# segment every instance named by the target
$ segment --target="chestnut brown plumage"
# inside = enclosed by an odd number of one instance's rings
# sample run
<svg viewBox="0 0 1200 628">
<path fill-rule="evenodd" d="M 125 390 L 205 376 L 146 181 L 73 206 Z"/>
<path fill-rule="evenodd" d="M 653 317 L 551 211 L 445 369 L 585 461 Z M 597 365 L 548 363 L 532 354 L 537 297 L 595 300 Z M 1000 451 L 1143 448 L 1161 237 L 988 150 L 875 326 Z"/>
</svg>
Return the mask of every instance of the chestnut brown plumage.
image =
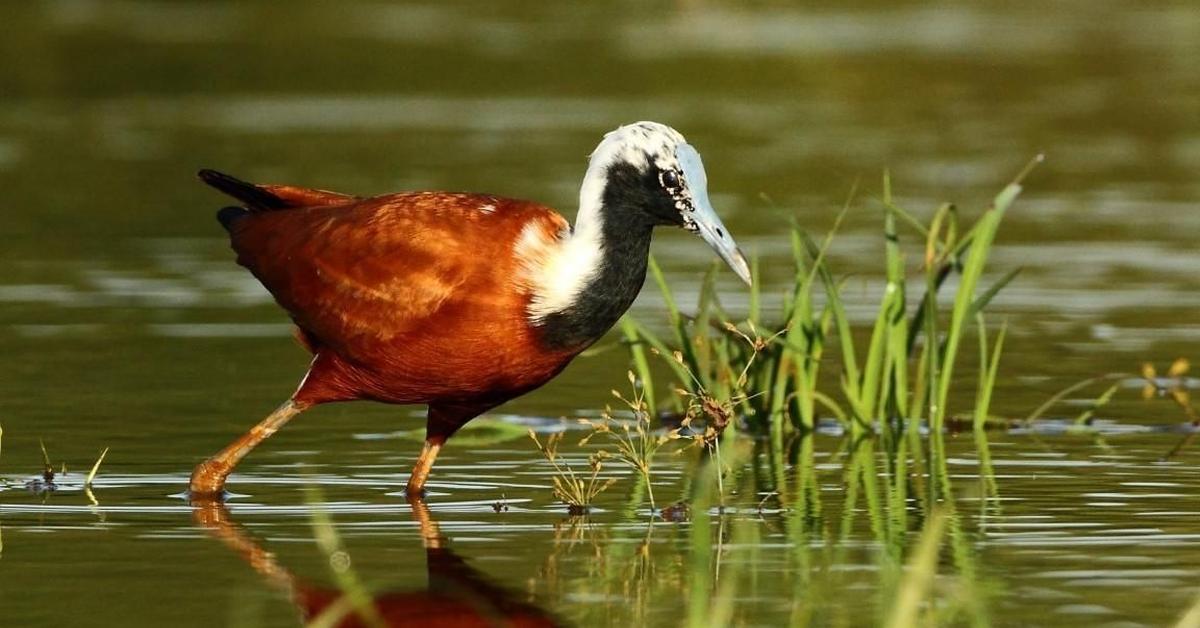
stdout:
<svg viewBox="0 0 1200 628">
<path fill-rule="evenodd" d="M 240 264 L 248 268 L 292 317 L 303 345 L 314 355 L 309 371 L 292 397 L 252 430 L 195 469 L 190 483 L 193 495 L 220 495 L 229 472 L 247 453 L 301 411 L 320 403 L 367 399 L 396 404 L 428 404 L 427 439 L 407 486 L 409 496 L 420 497 L 434 459 L 444 442 L 474 416 L 547 383 L 579 353 L 601 336 L 629 306 L 644 280 L 651 228 L 671 223 L 699 233 L 748 281 L 745 261 L 708 203 L 705 176 L 697 154 L 674 129 L 653 123 L 637 123 L 609 133 L 591 158 L 574 230 L 558 213 L 535 203 L 481 194 L 418 192 L 363 198 L 299 187 L 251 184 L 211 170 L 200 171 L 200 179 L 243 203 L 218 212 Z"/>
</svg>

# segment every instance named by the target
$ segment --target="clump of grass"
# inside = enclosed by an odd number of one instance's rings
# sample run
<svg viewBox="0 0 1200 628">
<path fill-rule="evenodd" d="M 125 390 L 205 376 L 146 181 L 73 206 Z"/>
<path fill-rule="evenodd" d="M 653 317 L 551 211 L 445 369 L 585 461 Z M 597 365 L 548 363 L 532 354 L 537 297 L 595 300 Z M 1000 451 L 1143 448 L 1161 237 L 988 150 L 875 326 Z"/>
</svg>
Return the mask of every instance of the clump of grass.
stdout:
<svg viewBox="0 0 1200 628">
<path fill-rule="evenodd" d="M 60 471 L 56 472 L 43 439 L 39 439 L 39 447 L 42 457 L 42 468 L 40 477 L 27 482 L 26 487 L 36 492 L 51 492 L 57 490 L 56 480 L 60 475 L 65 476 L 67 472 L 67 466 L 65 461 L 61 462 Z M 91 489 L 100 467 L 110 448 L 106 447 L 99 455 L 86 477 L 83 486 L 84 491 L 90 500 L 95 504 L 95 499 L 91 492 Z M 2 453 L 3 429 L 0 427 L 0 453 Z"/>
<path fill-rule="evenodd" d="M 602 436 L 609 440 L 616 448 L 615 458 L 627 465 L 640 475 L 644 482 L 652 511 L 657 510 L 652 485 L 652 466 L 654 458 L 661 447 L 671 439 L 668 435 L 654 435 L 648 406 L 645 400 L 645 391 L 638 389 L 635 375 L 632 371 L 628 373 L 628 379 L 635 392 L 629 399 L 616 390 L 611 391 L 612 395 L 618 399 L 632 412 L 634 419 L 632 423 L 615 419 L 611 407 L 606 407 L 599 420 L 581 419 L 581 423 L 589 426 L 593 431 L 580 441 L 578 445 L 586 445 L 593 437 Z"/>
<path fill-rule="evenodd" d="M 968 227 L 960 226 L 960 212 L 951 204 L 939 206 L 927 226 L 893 201 L 890 180 L 885 174 L 883 185 L 883 257 L 886 285 L 865 348 L 856 340 L 842 295 L 842 285 L 827 261 L 827 252 L 851 205 L 849 200 L 839 213 L 831 230 L 819 244 L 797 225 L 791 230 L 793 281 L 783 300 L 782 317 L 773 323 L 764 319 L 759 280 L 751 284 L 747 317 L 737 322 L 720 304 L 715 292 L 715 269 L 704 276 L 694 316 L 682 315 L 658 265 L 651 259 L 650 270 L 666 303 L 669 332 L 665 339 L 629 316 L 621 326 L 652 411 L 657 410 L 654 380 L 644 353 L 646 345 L 663 356 L 681 356 L 666 362 L 679 385 L 690 394 L 733 400 L 732 409 L 750 430 L 769 433 L 776 442 L 787 425 L 803 433 L 815 429 L 819 403 L 854 434 L 866 433 L 881 419 L 885 426 L 923 416 L 938 431 L 945 425 L 959 347 L 973 323 L 986 336 L 981 313 L 1020 270 L 1014 269 L 984 288 L 980 283 L 999 225 L 1021 190 L 1021 180 L 1040 159 L 1040 155 L 996 196 L 992 204 Z M 921 278 L 915 282 L 926 292 L 915 308 L 906 303 L 910 289 L 899 227 L 905 226 L 923 242 Z M 985 421 L 1003 341 L 1003 329 L 990 353 L 983 338 L 984 368 L 976 394 L 975 423 Z M 822 361 L 836 336 L 841 365 L 838 392 L 830 395 L 819 387 Z M 937 296 L 952 273 L 959 276 L 952 307 L 945 311 Z M 686 409 L 678 398 L 668 401 L 681 413 Z M 757 280 L 758 264 L 754 262 L 751 273 Z M 818 308 L 817 289 L 825 298 Z"/>
<path fill-rule="evenodd" d="M 569 512 L 574 515 L 586 514 L 596 497 L 616 482 L 615 478 L 603 479 L 599 477 L 604 461 L 608 456 L 604 451 L 595 452 L 588 457 L 588 467 L 591 472 L 577 474 L 573 466 L 559 456 L 558 448 L 564 436 L 561 432 L 550 435 L 544 445 L 533 430 L 529 430 L 529 435 L 538 449 L 554 469 L 553 484 L 553 492 L 556 497 L 568 506 Z"/>
<path fill-rule="evenodd" d="M 680 388 L 675 390 L 676 396 L 686 402 L 679 428 L 669 434 L 670 439 L 687 439 L 704 448 L 712 459 L 719 506 L 723 508 L 725 495 L 724 476 L 726 467 L 722 461 L 720 444 L 728 426 L 734 422 L 737 406 L 750 398 L 743 392 L 734 397 L 717 397 L 705 388 L 694 376 L 680 352 L 675 352 L 672 357 L 692 379 L 695 386 L 692 390 Z M 749 370 L 753 364 L 754 358 L 752 354 L 735 383 L 735 390 L 745 390 Z M 752 339 L 734 329 L 735 333 L 746 341 L 756 352 L 765 346 L 759 338 Z M 702 426 L 694 425 L 698 419 L 704 420 Z"/>
</svg>

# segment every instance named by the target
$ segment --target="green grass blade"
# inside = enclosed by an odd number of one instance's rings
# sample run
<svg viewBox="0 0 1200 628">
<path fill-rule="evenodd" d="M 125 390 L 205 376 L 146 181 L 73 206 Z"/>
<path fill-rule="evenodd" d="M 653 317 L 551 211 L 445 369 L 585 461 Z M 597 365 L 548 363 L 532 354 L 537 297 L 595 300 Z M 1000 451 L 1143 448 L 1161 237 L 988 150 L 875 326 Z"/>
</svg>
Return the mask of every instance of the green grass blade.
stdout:
<svg viewBox="0 0 1200 628">
<path fill-rule="evenodd" d="M 1024 419 L 1023 422 L 1027 427 L 1046 413 L 1049 409 L 1063 400 L 1073 393 L 1097 382 L 1106 380 L 1113 376 L 1107 375 L 1103 375 L 1082 380 L 1071 385 L 1061 390 L 1052 396 L 1045 402 L 1039 406 Z"/>
<path fill-rule="evenodd" d="M 929 366 L 930 352 L 927 344 L 922 346 L 915 368 L 915 374 L 909 408 L 908 416 L 914 418 L 922 416 L 922 410 L 924 406 L 927 393 L 927 381 L 930 370 Z"/>
<path fill-rule="evenodd" d="M 694 333 L 701 341 L 697 348 L 696 357 L 700 371 L 707 372 L 712 372 L 712 350 L 709 331 L 711 327 L 713 314 L 713 308 L 716 298 L 716 279 L 719 268 L 719 262 L 713 262 L 705 274 L 701 284 L 697 311 L 693 323 Z"/>
<path fill-rule="evenodd" d="M 668 311 L 669 321 L 673 327 L 679 323 L 680 316 L 679 311 L 670 288 L 663 273 L 654 256 L 650 255 L 648 259 L 648 266 L 651 273 L 663 298 Z"/>
<path fill-rule="evenodd" d="M 864 414 L 863 420 L 872 421 L 880 417 L 877 409 L 878 392 L 884 368 L 884 353 L 887 342 L 890 322 L 888 317 L 891 293 L 893 289 L 889 282 L 878 311 L 869 342 L 866 361 L 863 367 L 862 381 L 859 396 L 858 405 Z"/>
<path fill-rule="evenodd" d="M 968 314 L 972 319 L 976 313 L 982 312 L 995 296 L 1014 279 L 1023 269 L 1023 267 L 1017 267 L 1011 270 L 985 290 L 972 304 Z"/>
<path fill-rule="evenodd" d="M 50 461 L 47 450 L 44 444 L 44 440 L 39 437 L 39 445 L 43 459 L 43 474 L 48 480 L 54 477 L 53 467 Z"/>
<path fill-rule="evenodd" d="M 641 384 L 647 406 L 651 416 L 657 416 L 658 412 L 653 377 L 643 342 L 638 332 L 637 326 L 627 314 L 620 319 L 620 330 L 628 345 L 628 349 L 631 356 L 636 374 Z"/>
<path fill-rule="evenodd" d="M 90 487 L 93 483 L 94 480 L 103 461 L 109 450 L 107 446 L 100 454 L 86 478 L 84 485 L 86 487 Z"/>
<path fill-rule="evenodd" d="M 761 326 L 761 292 L 760 269 L 759 259 L 757 255 L 752 255 L 750 264 L 752 281 L 749 290 L 749 308 L 748 317 L 749 321 L 753 323 L 756 328 Z"/>
<path fill-rule="evenodd" d="M 712 383 L 708 372 L 703 369 L 695 350 L 695 345 L 688 331 L 689 321 L 681 314 L 661 268 L 654 257 L 650 256 L 648 262 L 649 269 L 662 295 L 668 311 L 669 323 L 676 336 L 676 344 L 679 350 L 684 354 L 685 360 L 695 377 L 699 379 L 703 386 L 710 387 Z M 680 384 L 691 390 L 692 384 L 691 377 L 684 376 L 680 378 Z M 673 352 L 659 348 L 669 358 Z M 707 335 L 707 329 L 698 331 Z"/>
<path fill-rule="evenodd" d="M 812 395 L 815 401 L 820 403 L 828 410 L 833 413 L 842 425 L 849 428 L 852 420 L 848 413 L 832 398 L 822 392 L 813 390 Z"/>
<path fill-rule="evenodd" d="M 815 266 L 824 286 L 827 306 L 831 312 L 843 358 L 843 385 L 849 402 L 855 409 L 856 418 L 860 421 L 869 421 L 872 417 L 864 416 L 865 410 L 860 406 L 861 398 L 861 378 L 850 323 L 840 296 L 840 286 L 825 264 L 821 262 Z M 809 239 L 808 246 L 816 258 L 815 244 Z"/>
<path fill-rule="evenodd" d="M 1003 216 L 1022 190 L 1019 184 L 1011 182 L 996 198 L 992 207 L 987 210 L 976 225 L 977 232 L 974 236 L 958 288 L 943 351 L 937 385 L 935 413 L 932 418 L 933 429 L 942 429 L 947 412 L 947 403 L 958 349 L 971 307 L 975 300 L 975 290 L 987 261 L 991 246 Z"/>
<path fill-rule="evenodd" d="M 695 383 L 684 368 L 671 357 L 673 351 L 661 339 L 642 324 L 632 317 L 628 317 L 628 321 L 642 340 L 658 351 L 677 379 L 681 387 L 694 392 Z"/>
<path fill-rule="evenodd" d="M 1121 385 L 1121 381 L 1113 384 L 1091 403 L 1089 407 L 1075 419 L 1074 424 L 1077 427 L 1089 425 L 1096 411 L 1109 403 Z"/>
<path fill-rule="evenodd" d="M 889 201 L 885 199 L 884 203 L 886 208 L 900 218 L 903 222 L 907 224 L 924 237 L 928 237 L 930 230 L 910 213 Z"/>
<path fill-rule="evenodd" d="M 975 429 L 982 429 L 986 423 L 990 407 L 990 403 L 996 380 L 999 362 L 1007 328 L 1007 320 L 1002 324 L 989 358 L 987 343 L 987 332 L 982 313 L 977 313 L 975 317 L 977 322 L 980 342 L 980 371 L 973 425 Z"/>
<path fill-rule="evenodd" d="M 908 349 L 906 323 L 906 283 L 903 253 L 900 248 L 895 212 L 892 208 L 890 177 L 885 176 L 884 182 L 885 218 L 885 253 L 887 273 L 887 284 L 881 310 L 886 320 L 884 355 L 880 366 L 881 376 L 884 380 L 876 406 L 882 418 L 887 418 L 889 395 L 896 401 L 893 405 L 896 412 L 903 414 L 907 393 L 907 379 Z"/>
<path fill-rule="evenodd" d="M 937 306 L 937 296 L 942 286 L 953 270 L 953 265 L 945 264 L 937 268 L 927 268 L 926 275 L 926 291 L 916 311 L 908 329 L 908 354 L 912 353 L 917 339 L 926 330 L 926 317 L 932 314 L 936 316 Z"/>
</svg>

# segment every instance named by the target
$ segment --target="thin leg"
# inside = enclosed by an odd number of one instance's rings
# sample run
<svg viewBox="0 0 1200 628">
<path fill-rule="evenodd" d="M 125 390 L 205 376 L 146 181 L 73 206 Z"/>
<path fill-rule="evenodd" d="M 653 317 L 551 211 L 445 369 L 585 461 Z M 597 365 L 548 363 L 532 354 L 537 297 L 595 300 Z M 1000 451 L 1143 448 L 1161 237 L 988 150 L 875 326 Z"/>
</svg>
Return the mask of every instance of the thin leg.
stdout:
<svg viewBox="0 0 1200 628">
<path fill-rule="evenodd" d="M 277 431 L 293 417 L 309 407 L 290 399 L 283 404 L 248 432 L 215 455 L 202 463 L 194 469 L 190 482 L 190 492 L 193 497 L 205 497 L 210 498 L 220 496 L 223 492 L 226 479 L 233 469 L 250 451 Z"/>
<path fill-rule="evenodd" d="M 407 484 L 406 491 L 409 500 L 421 500 L 425 493 L 425 485 L 435 460 L 442 446 L 460 427 L 483 412 L 497 405 L 497 402 L 453 403 L 430 403 L 427 419 L 425 443 Z"/>
<path fill-rule="evenodd" d="M 434 462 L 445 440 L 443 436 L 428 436 L 407 484 L 406 493 L 409 499 L 418 500 L 424 497 L 424 488 Z"/>
</svg>

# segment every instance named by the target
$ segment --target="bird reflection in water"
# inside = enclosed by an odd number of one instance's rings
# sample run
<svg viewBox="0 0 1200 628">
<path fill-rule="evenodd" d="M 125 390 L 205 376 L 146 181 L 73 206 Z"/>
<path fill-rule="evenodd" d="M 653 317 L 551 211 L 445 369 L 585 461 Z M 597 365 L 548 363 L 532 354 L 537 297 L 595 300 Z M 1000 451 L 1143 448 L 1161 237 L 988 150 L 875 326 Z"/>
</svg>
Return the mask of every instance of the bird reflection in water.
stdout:
<svg viewBox="0 0 1200 628">
<path fill-rule="evenodd" d="M 419 524 L 427 561 L 428 585 L 424 590 L 388 591 L 374 595 L 372 601 L 382 625 L 390 627 L 417 626 L 442 627 L 546 627 L 563 625 L 545 611 L 531 604 L 516 600 L 513 593 L 490 582 L 486 576 L 469 565 L 448 547 L 424 502 L 416 501 L 412 503 L 414 518 Z M 287 593 L 291 601 L 299 610 L 305 623 L 336 614 L 341 616 L 329 624 L 344 628 L 373 625 L 353 610 L 342 590 L 332 587 L 322 587 L 302 580 L 278 562 L 273 554 L 262 547 L 238 524 L 232 520 L 229 510 L 219 501 L 208 500 L 195 503 L 194 520 L 210 534 L 234 551 L 270 585 Z"/>
</svg>

